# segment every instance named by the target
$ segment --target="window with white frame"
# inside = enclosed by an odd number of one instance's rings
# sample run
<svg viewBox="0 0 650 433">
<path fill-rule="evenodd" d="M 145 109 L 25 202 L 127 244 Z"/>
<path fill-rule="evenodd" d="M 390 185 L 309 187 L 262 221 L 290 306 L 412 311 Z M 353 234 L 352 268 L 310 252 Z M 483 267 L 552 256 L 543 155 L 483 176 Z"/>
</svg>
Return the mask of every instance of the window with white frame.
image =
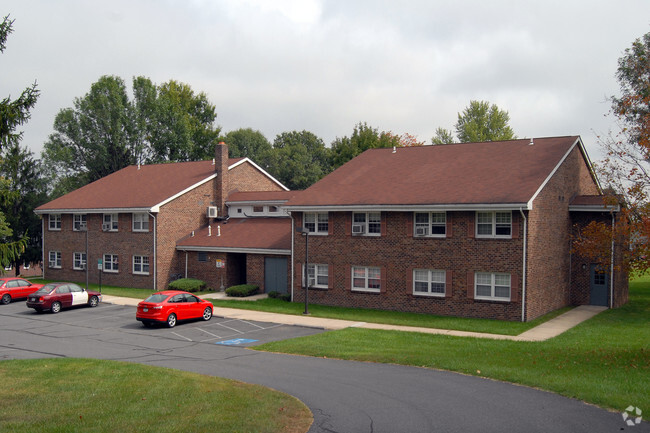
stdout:
<svg viewBox="0 0 650 433">
<path fill-rule="evenodd" d="M 87 215 L 83 214 L 76 214 L 74 215 L 73 216 L 73 230 L 76 231 L 81 231 L 86 230 L 87 226 Z"/>
<path fill-rule="evenodd" d="M 303 226 L 308 230 L 310 234 L 328 234 L 329 228 L 328 213 L 305 213 L 303 219 Z"/>
<path fill-rule="evenodd" d="M 149 275 L 149 257 L 147 256 L 133 255 L 133 274 Z"/>
<path fill-rule="evenodd" d="M 381 288 L 381 269 L 378 267 L 352 267 L 352 291 L 358 291 L 379 292 Z"/>
<path fill-rule="evenodd" d="M 149 232 L 149 215 L 146 213 L 134 213 L 132 216 L 132 231 L 137 232 Z"/>
<path fill-rule="evenodd" d="M 418 237 L 446 237 L 446 212 L 416 212 L 414 215 L 415 220 L 414 229 L 414 235 Z"/>
<path fill-rule="evenodd" d="M 76 270 L 85 270 L 86 262 L 86 253 L 84 252 L 74 252 L 73 255 L 73 269 Z"/>
<path fill-rule="evenodd" d="M 110 272 L 117 273 L 119 269 L 118 266 L 118 256 L 113 254 L 104 254 L 103 259 L 103 268 L 104 272 Z"/>
<path fill-rule="evenodd" d="M 328 288 L 328 272 L 329 268 L 328 265 L 318 264 L 309 264 L 308 267 L 309 287 L 320 288 Z M 305 281 L 303 272 L 303 286 Z"/>
<path fill-rule="evenodd" d="M 445 296 L 446 284 L 446 272 L 443 270 L 415 269 L 413 272 L 413 293 L 416 295 Z"/>
<path fill-rule="evenodd" d="M 475 299 L 497 300 L 506 301 L 510 301 L 511 283 L 511 274 L 495 273 L 475 273 Z"/>
<path fill-rule="evenodd" d="M 49 251 L 48 258 L 48 267 L 53 268 L 61 268 L 62 266 L 62 256 L 60 251 Z"/>
<path fill-rule="evenodd" d="M 379 236 L 381 233 L 381 212 L 372 212 L 364 213 L 354 212 L 352 219 L 352 235 L 362 235 Z"/>
<path fill-rule="evenodd" d="M 61 230 L 61 215 L 59 214 L 50 214 L 48 218 L 48 222 L 49 222 L 48 226 L 49 230 L 56 231 Z"/>
<path fill-rule="evenodd" d="M 105 231 L 118 231 L 118 214 L 103 214 L 103 219 L 102 230 Z"/>
<path fill-rule="evenodd" d="M 512 233 L 512 213 L 508 211 L 502 212 L 496 211 L 498 212 L 476 212 L 476 236 L 479 237 L 502 238 L 510 238 Z"/>
</svg>

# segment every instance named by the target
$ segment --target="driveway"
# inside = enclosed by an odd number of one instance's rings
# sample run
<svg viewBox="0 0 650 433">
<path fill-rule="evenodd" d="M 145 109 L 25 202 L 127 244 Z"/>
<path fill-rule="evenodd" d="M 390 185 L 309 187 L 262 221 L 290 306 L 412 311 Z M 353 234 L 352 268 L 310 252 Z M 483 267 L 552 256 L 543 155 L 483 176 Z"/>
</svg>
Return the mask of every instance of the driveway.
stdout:
<svg viewBox="0 0 650 433">
<path fill-rule="evenodd" d="M 286 392 L 302 400 L 313 412 L 315 421 L 309 432 L 335 432 L 346 433 L 369 432 L 520 432 L 615 432 L 626 428 L 619 413 L 611 413 L 586 404 L 550 393 L 520 386 L 442 371 L 400 366 L 345 361 L 258 352 L 242 347 L 215 343 L 239 338 L 264 340 L 321 332 L 315 329 L 295 327 L 288 329 L 268 323 L 251 324 L 230 322 L 194 322 L 171 329 L 146 329 L 134 320 L 134 307 L 103 304 L 94 309 L 82 308 L 62 312 L 57 315 L 33 313 L 20 302 L 0 307 L 0 359 L 18 359 L 52 357 L 84 357 L 135 362 L 184 370 L 256 383 Z M 644 423 L 633 431 L 648 431 L 648 425 Z M 238 331 L 227 331 L 229 326 Z"/>
</svg>

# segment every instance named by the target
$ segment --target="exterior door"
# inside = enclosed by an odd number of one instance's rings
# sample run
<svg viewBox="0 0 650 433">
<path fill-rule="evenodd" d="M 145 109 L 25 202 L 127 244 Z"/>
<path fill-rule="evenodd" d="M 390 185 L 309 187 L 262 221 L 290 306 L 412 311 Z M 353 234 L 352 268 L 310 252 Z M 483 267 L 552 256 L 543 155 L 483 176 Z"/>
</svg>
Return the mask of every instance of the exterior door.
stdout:
<svg viewBox="0 0 650 433">
<path fill-rule="evenodd" d="M 603 271 L 598 265 L 592 264 L 590 267 L 590 305 L 608 306 L 609 278 L 607 273 Z"/>
<path fill-rule="evenodd" d="M 265 292 L 275 291 L 283 294 L 288 293 L 287 282 L 287 272 L 288 258 L 283 258 L 267 257 L 265 260 L 265 272 L 264 276 L 265 284 Z"/>
</svg>

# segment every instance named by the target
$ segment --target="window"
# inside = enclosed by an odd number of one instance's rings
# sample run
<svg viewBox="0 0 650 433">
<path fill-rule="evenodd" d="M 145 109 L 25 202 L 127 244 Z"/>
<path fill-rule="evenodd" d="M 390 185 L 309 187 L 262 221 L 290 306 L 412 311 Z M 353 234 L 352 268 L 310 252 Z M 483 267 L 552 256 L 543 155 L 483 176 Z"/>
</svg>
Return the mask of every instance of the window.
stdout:
<svg viewBox="0 0 650 433">
<path fill-rule="evenodd" d="M 443 296 L 445 295 L 446 275 L 446 271 L 438 270 L 417 269 L 413 271 L 413 294 L 418 295 Z"/>
<path fill-rule="evenodd" d="M 353 213 L 352 226 L 352 235 L 364 235 L 379 236 L 381 233 L 381 212 L 370 212 L 368 213 Z"/>
<path fill-rule="evenodd" d="M 53 268 L 61 268 L 62 266 L 62 256 L 60 251 L 50 251 L 48 255 L 49 256 L 48 261 L 48 267 Z"/>
<path fill-rule="evenodd" d="M 49 218 L 49 230 L 61 230 L 61 215 L 59 214 L 50 214 L 48 220 Z"/>
<path fill-rule="evenodd" d="M 446 237 L 446 212 L 433 212 L 427 213 L 415 212 L 414 236 L 419 237 Z"/>
<path fill-rule="evenodd" d="M 83 214 L 84 215 L 75 214 L 77 215 L 73 215 L 73 230 L 75 231 L 79 231 L 86 230 L 87 226 L 87 215 Z"/>
<path fill-rule="evenodd" d="M 133 216 L 132 230 L 135 232 L 149 232 L 149 215 L 145 213 L 134 213 Z"/>
<path fill-rule="evenodd" d="M 118 231 L 118 214 L 104 214 L 103 217 L 102 231 Z"/>
<path fill-rule="evenodd" d="M 475 299 L 500 300 L 510 301 L 511 278 L 510 274 L 488 273 L 476 273 L 475 278 Z"/>
<path fill-rule="evenodd" d="M 255 205 L 252 210 L 254 214 L 255 213 L 264 213 L 264 206 L 259 205 Z"/>
<path fill-rule="evenodd" d="M 310 233 L 315 234 L 328 234 L 329 228 L 328 217 L 328 213 L 305 213 L 303 220 L 303 225 Z"/>
<path fill-rule="evenodd" d="M 198 252 L 198 261 L 201 262 L 207 262 L 208 260 L 208 256 L 207 252 Z"/>
<path fill-rule="evenodd" d="M 136 274 L 149 275 L 149 256 L 139 256 L 135 255 L 137 256 L 133 256 L 133 273 Z"/>
<path fill-rule="evenodd" d="M 73 255 L 73 269 L 76 270 L 85 270 L 86 262 L 86 253 L 84 252 L 74 252 Z"/>
<path fill-rule="evenodd" d="M 268 207 L 268 212 L 271 213 L 278 213 L 280 212 L 280 208 L 277 206 L 272 206 L 272 205 Z"/>
<path fill-rule="evenodd" d="M 512 228 L 512 216 L 511 212 L 477 212 L 476 217 L 476 229 L 477 237 L 507 238 L 511 238 Z"/>
<path fill-rule="evenodd" d="M 118 272 L 118 257 L 117 255 L 109 254 L 104 254 L 103 259 L 103 268 L 104 272 Z"/>
<path fill-rule="evenodd" d="M 352 290 L 357 291 L 379 292 L 381 287 L 381 271 L 379 267 L 352 267 Z"/>
<path fill-rule="evenodd" d="M 309 287 L 322 288 L 328 288 L 328 265 L 316 264 L 308 264 L 309 283 Z M 303 278 L 303 286 L 304 284 L 304 276 Z"/>
</svg>

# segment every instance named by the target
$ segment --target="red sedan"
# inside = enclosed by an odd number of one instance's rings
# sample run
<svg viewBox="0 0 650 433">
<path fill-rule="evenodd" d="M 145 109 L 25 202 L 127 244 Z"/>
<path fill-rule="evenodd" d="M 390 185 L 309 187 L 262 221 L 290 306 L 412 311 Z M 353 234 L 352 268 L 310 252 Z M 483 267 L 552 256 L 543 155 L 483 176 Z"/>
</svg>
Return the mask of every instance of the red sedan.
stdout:
<svg viewBox="0 0 650 433">
<path fill-rule="evenodd" d="M 29 296 L 26 303 L 27 307 L 34 308 L 38 313 L 48 309 L 53 313 L 57 313 L 63 308 L 81 305 L 87 305 L 91 307 L 96 307 L 101 300 L 102 296 L 99 292 L 88 290 L 88 291 L 74 283 L 60 283 L 48 283 L 38 290 Z"/>
<path fill-rule="evenodd" d="M 167 290 L 153 294 L 143 301 L 138 304 L 136 315 L 136 319 L 141 322 L 146 326 L 150 326 L 155 323 L 164 323 L 171 328 L 175 326 L 178 321 L 194 319 L 202 319 L 206 321 L 211 320 L 213 309 L 213 305 L 208 301 L 206 301 L 188 292 L 172 290 Z"/>
<path fill-rule="evenodd" d="M 5 305 L 10 303 L 13 299 L 26 298 L 32 293 L 39 289 L 44 285 L 40 284 L 36 284 L 22 278 L 12 277 L 0 278 L 0 302 Z"/>
</svg>

